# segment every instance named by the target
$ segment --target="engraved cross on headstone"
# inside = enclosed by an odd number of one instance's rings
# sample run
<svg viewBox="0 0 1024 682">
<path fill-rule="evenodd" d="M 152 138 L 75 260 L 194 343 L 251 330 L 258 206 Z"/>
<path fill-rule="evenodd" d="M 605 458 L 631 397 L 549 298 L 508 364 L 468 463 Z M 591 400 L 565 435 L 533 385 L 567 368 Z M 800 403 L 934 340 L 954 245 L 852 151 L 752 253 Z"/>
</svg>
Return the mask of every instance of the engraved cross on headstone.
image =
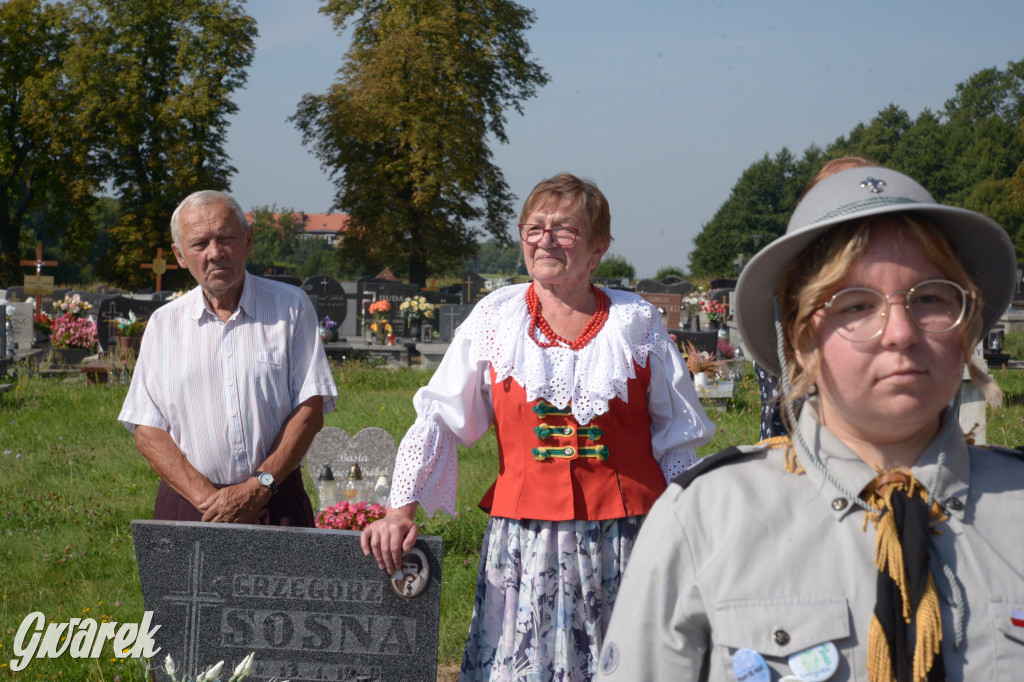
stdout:
<svg viewBox="0 0 1024 682">
<path fill-rule="evenodd" d="M 36 257 L 35 261 L 27 260 L 20 261 L 20 266 L 35 266 L 35 275 L 26 275 L 24 281 L 24 293 L 29 294 L 35 294 L 35 315 L 40 314 L 40 299 L 42 294 L 54 292 L 54 280 L 52 276 L 44 276 L 40 274 L 43 267 L 54 267 L 58 265 L 56 260 L 42 260 L 42 243 L 36 243 Z"/>
<path fill-rule="evenodd" d="M 186 610 L 187 626 L 185 630 L 182 657 L 185 671 L 194 671 L 202 662 L 198 660 L 198 651 L 200 643 L 200 623 L 203 608 L 213 608 L 225 601 L 217 592 L 203 592 L 201 583 L 205 558 L 201 548 L 201 541 L 196 540 L 189 559 L 186 592 L 169 593 L 163 600 L 175 605 L 183 605 Z"/>
<path fill-rule="evenodd" d="M 152 263 L 145 263 L 140 265 L 141 268 L 152 270 L 156 280 L 156 286 L 155 291 L 162 291 L 162 276 L 167 270 L 178 269 L 178 265 L 174 264 L 169 264 L 163 256 L 163 249 L 158 247 L 157 254 Z"/>
</svg>

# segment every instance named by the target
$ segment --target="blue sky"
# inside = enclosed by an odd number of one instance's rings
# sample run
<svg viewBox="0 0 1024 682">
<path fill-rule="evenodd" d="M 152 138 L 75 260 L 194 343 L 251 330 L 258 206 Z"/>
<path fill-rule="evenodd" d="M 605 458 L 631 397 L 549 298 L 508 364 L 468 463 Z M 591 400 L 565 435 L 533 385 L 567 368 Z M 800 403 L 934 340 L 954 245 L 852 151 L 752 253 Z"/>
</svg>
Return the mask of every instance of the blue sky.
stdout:
<svg viewBox="0 0 1024 682">
<path fill-rule="evenodd" d="M 613 239 L 610 252 L 626 257 L 643 277 L 668 264 L 685 268 L 694 237 L 725 200 L 743 170 L 766 153 L 774 155 L 784 147 L 798 155 L 813 142 L 823 147 L 892 102 L 915 116 L 926 108 L 937 110 L 955 93 L 955 86 L 979 70 L 1024 59 L 1024 4 L 1020 0 L 903 2 L 890 0 L 737 2 L 552 0 L 523 3 L 536 10 L 537 20 L 527 36 L 535 57 L 552 80 L 524 105 L 524 116 L 508 112 L 508 145 L 493 145 L 494 158 L 520 203 L 538 181 L 564 170 L 594 179 L 610 199 Z M 323 93 L 333 81 L 348 44 L 311 0 L 248 0 L 247 11 L 257 20 L 260 33 L 246 88 L 234 97 L 240 108 L 229 130 L 228 151 L 237 170 L 231 191 L 246 209 L 264 204 L 316 213 L 330 210 L 335 189 L 288 119 L 304 93 Z"/>
</svg>

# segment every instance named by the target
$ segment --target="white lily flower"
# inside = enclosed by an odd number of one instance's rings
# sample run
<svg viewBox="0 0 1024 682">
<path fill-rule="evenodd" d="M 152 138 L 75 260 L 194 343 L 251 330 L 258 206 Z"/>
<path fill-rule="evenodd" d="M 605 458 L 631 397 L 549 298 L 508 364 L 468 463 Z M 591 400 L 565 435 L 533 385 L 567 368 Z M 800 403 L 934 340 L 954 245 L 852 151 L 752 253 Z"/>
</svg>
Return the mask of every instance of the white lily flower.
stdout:
<svg viewBox="0 0 1024 682">
<path fill-rule="evenodd" d="M 173 677 L 177 671 L 176 666 L 170 654 L 168 654 L 165 660 L 164 665 L 165 670 L 167 674 Z"/>
<path fill-rule="evenodd" d="M 218 679 L 224 664 L 223 659 L 206 671 L 205 676 L 205 680 L 212 681 Z"/>
<path fill-rule="evenodd" d="M 253 672 L 254 666 L 254 660 L 255 652 L 252 652 L 243 659 L 236 667 L 231 680 L 241 680 Z"/>
</svg>

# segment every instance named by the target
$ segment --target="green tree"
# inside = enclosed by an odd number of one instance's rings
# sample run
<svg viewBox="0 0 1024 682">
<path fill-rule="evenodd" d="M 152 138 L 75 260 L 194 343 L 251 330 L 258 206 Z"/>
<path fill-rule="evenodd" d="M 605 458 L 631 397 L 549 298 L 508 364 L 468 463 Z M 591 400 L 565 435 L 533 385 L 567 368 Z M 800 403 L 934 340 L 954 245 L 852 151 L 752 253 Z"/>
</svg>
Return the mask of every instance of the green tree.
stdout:
<svg viewBox="0 0 1024 682">
<path fill-rule="evenodd" d="M 480 242 L 479 248 L 475 256 L 466 261 L 463 267 L 473 272 L 500 275 L 525 274 L 525 268 L 522 263 L 521 250 L 518 244 L 510 246 L 494 238 Z"/>
<path fill-rule="evenodd" d="M 689 270 L 696 277 L 733 276 L 733 262 L 739 254 L 752 255 L 760 247 L 784 233 L 789 216 L 813 171 L 823 164 L 821 150 L 811 146 L 799 161 L 785 148 L 773 158 L 767 155 L 744 171 L 729 197 L 694 240 L 695 246 L 689 256 Z"/>
<path fill-rule="evenodd" d="M 88 162 L 88 130 L 78 130 L 72 123 L 78 105 L 63 74 L 64 58 L 76 30 L 76 20 L 66 4 L 36 0 L 11 0 L 0 4 L 0 283 L 14 284 L 22 281 L 23 271 L 17 263 L 21 258 L 35 255 L 34 243 L 29 254 L 19 248 L 23 229 L 34 223 L 33 236 L 58 235 L 68 227 L 87 225 L 92 192 L 99 184 Z"/>
<path fill-rule="evenodd" d="M 593 273 L 593 277 L 600 279 L 627 279 L 631 280 L 635 278 L 636 272 L 634 267 L 625 257 L 618 255 L 606 254 L 601 260 L 598 266 Z"/>
<path fill-rule="evenodd" d="M 674 276 L 684 280 L 687 280 L 687 275 L 683 269 L 673 266 L 666 266 L 659 269 L 656 273 L 653 279 L 656 281 L 660 281 L 670 276 Z"/>
<path fill-rule="evenodd" d="M 250 223 L 252 227 L 254 240 L 253 250 L 247 261 L 247 269 L 254 274 L 264 274 L 276 267 L 293 268 L 295 263 L 295 253 L 299 245 L 303 229 L 301 217 L 290 208 L 278 211 L 276 207 L 262 206 L 253 209 L 250 215 Z"/>
<path fill-rule="evenodd" d="M 488 138 L 506 143 L 505 109 L 522 113 L 522 103 L 547 81 L 546 73 L 528 58 L 530 50 L 524 34 L 534 20 L 534 12 L 508 0 L 327 0 L 321 10 L 341 33 L 351 22 L 352 40 L 337 81 L 324 95 L 304 95 L 292 120 L 338 186 L 333 206 L 350 214 L 352 224 L 340 249 L 346 262 L 385 263 L 396 269 L 408 262 L 409 280 L 424 286 L 428 273 L 452 270 L 475 252 L 480 231 L 507 243 L 506 225 L 513 201 L 501 170 L 493 164 Z"/>
<path fill-rule="evenodd" d="M 126 286 L 142 284 L 149 276 L 137 266 L 152 259 L 157 247 L 170 247 L 168 220 L 181 198 L 198 189 L 226 189 L 233 170 L 224 148 L 229 116 L 237 111 L 230 94 L 244 83 L 254 51 L 255 21 L 244 13 L 240 0 L 76 0 L 81 6 L 85 29 L 65 56 L 65 75 L 75 86 L 81 109 L 76 122 L 77 129 L 95 131 L 100 138 L 92 154 L 120 202 L 121 214 L 110 235 L 118 246 L 102 266 L 104 276 Z"/>
</svg>

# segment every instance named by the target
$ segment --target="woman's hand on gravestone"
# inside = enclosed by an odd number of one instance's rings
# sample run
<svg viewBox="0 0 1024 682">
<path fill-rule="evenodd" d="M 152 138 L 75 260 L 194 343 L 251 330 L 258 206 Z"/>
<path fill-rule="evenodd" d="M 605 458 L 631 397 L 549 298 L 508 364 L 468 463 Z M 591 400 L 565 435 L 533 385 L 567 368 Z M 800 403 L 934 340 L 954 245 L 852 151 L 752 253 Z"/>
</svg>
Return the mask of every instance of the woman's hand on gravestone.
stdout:
<svg viewBox="0 0 1024 682">
<path fill-rule="evenodd" d="M 381 569 L 391 573 L 401 568 L 403 554 L 412 549 L 418 536 L 418 527 L 413 519 L 419 503 L 413 502 L 397 509 L 389 507 L 385 517 L 376 521 L 362 531 L 361 538 L 361 546 L 365 556 L 373 555 Z"/>
</svg>

